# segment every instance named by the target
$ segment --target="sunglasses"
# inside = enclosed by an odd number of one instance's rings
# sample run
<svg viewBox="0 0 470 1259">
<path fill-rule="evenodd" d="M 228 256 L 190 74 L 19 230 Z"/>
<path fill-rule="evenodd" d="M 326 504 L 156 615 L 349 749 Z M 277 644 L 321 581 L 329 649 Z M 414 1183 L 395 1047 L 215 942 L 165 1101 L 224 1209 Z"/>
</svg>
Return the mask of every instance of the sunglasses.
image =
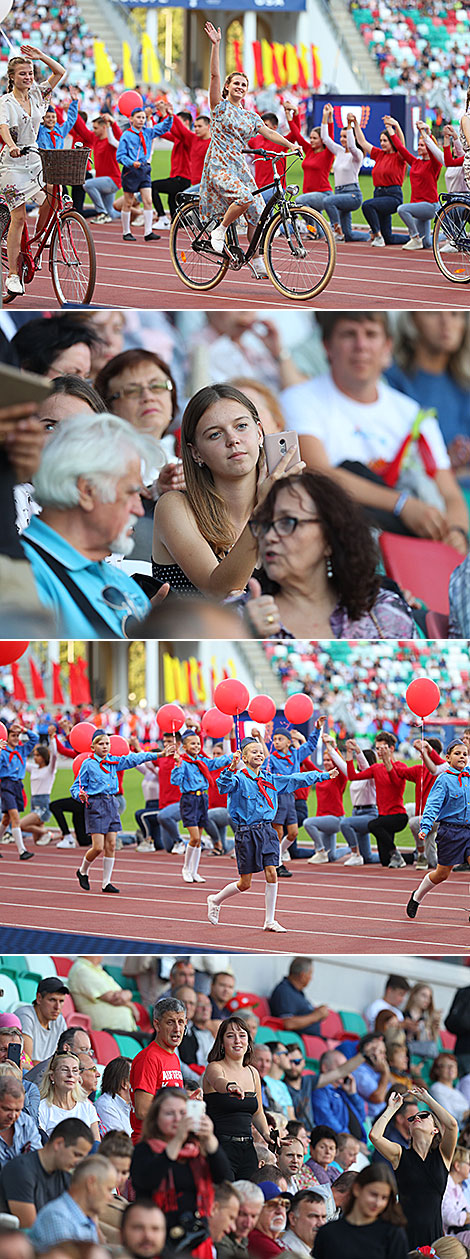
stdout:
<svg viewBox="0 0 470 1259">
<path fill-rule="evenodd" d="M 303 1061 L 303 1057 L 292 1058 L 291 1056 L 290 1061 L 291 1065 L 301 1065 L 299 1064 Z"/>
<path fill-rule="evenodd" d="M 408 1123 L 414 1123 L 418 1119 L 422 1119 L 428 1117 L 432 1117 L 432 1112 L 428 1111 L 418 1111 L 416 1114 L 408 1118 Z"/>
</svg>

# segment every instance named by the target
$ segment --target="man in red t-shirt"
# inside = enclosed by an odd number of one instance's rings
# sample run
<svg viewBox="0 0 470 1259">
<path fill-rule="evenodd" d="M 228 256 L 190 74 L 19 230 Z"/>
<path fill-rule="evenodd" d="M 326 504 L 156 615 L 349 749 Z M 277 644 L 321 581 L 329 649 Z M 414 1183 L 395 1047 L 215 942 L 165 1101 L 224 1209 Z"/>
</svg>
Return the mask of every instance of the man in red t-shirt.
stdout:
<svg viewBox="0 0 470 1259">
<path fill-rule="evenodd" d="M 155 1004 L 153 1015 L 153 1024 L 156 1034 L 155 1038 L 148 1047 L 140 1051 L 133 1060 L 130 1073 L 131 1110 L 130 1114 L 133 1144 L 137 1144 L 140 1139 L 142 1124 L 157 1091 L 163 1087 L 184 1087 L 180 1063 L 177 1050 L 182 1041 L 186 1026 L 187 1019 L 185 1006 L 183 1002 L 174 998 L 164 998 Z"/>
<path fill-rule="evenodd" d="M 381 864 L 393 868 L 405 867 L 406 863 L 394 844 L 394 836 L 408 825 L 408 816 L 403 802 L 405 779 L 391 773 L 393 766 L 406 770 L 405 762 L 393 762 L 392 757 L 397 741 L 396 736 L 390 732 L 381 730 L 377 734 L 374 747 L 379 761 L 360 772 L 355 770 L 353 761 L 354 743 L 349 739 L 346 744 L 346 756 L 349 781 L 358 781 L 370 778 L 375 780 L 378 813 L 378 817 L 371 821 L 369 829 L 376 838 Z"/>
</svg>

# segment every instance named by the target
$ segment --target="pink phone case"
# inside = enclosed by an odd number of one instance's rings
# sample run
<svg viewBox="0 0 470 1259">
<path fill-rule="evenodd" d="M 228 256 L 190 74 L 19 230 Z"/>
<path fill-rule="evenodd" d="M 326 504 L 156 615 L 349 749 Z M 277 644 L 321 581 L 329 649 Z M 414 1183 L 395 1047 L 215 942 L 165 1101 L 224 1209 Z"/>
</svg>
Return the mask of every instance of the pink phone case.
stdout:
<svg viewBox="0 0 470 1259">
<path fill-rule="evenodd" d="M 293 465 L 300 461 L 300 452 L 297 432 L 287 431 L 273 434 L 266 434 L 264 443 L 268 473 L 272 473 L 279 463 L 284 454 L 289 450 L 292 452 L 291 458 L 287 466 L 286 471 Z"/>
</svg>

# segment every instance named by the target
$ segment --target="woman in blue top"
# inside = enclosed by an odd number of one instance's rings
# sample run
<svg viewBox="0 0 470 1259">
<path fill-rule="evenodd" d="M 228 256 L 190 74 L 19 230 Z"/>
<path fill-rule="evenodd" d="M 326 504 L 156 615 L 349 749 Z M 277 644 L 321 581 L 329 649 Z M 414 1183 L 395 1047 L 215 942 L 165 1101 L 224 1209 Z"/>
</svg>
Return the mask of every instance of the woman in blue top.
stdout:
<svg viewBox="0 0 470 1259">
<path fill-rule="evenodd" d="M 437 778 L 430 791 L 422 818 L 419 838 L 424 840 L 438 820 L 437 844 L 438 864 L 436 869 L 429 872 L 411 896 L 406 909 L 408 917 L 414 918 L 424 897 L 433 887 L 448 879 L 454 866 L 470 860 L 470 771 L 467 767 L 468 761 L 468 749 L 460 739 L 450 743 L 446 753 L 449 768 Z"/>
<path fill-rule="evenodd" d="M 103 872 L 102 891 L 106 893 L 118 893 L 118 889 L 110 882 L 114 865 L 117 831 L 120 827 L 120 819 L 115 797 L 119 789 L 117 772 L 140 765 L 144 762 L 158 759 L 158 751 L 132 753 L 122 756 L 110 755 L 110 736 L 98 729 L 93 736 L 91 754 L 82 764 L 70 789 L 72 796 L 85 804 L 85 826 L 87 834 L 92 834 L 92 847 L 86 851 L 81 866 L 76 872 L 81 889 L 90 891 L 88 871 L 90 865 L 103 853 Z"/>
</svg>

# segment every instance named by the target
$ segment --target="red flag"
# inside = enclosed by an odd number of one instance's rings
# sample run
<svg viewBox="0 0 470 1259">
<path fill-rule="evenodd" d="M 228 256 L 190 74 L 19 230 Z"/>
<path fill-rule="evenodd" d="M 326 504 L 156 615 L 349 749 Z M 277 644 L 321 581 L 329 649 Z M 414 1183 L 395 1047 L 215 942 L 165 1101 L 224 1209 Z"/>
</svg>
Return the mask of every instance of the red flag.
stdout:
<svg viewBox="0 0 470 1259">
<path fill-rule="evenodd" d="M 10 667 L 13 679 L 13 699 L 23 702 L 28 702 L 28 696 L 24 684 L 19 675 L 19 667 L 17 663 L 12 663 Z"/>
<path fill-rule="evenodd" d="M 270 43 L 270 47 L 272 52 L 272 71 L 275 83 L 277 87 L 281 87 L 281 78 L 275 50 L 274 45 Z"/>
<path fill-rule="evenodd" d="M 70 700 L 73 705 L 80 705 L 81 701 L 80 694 L 80 680 L 77 668 L 77 664 L 73 662 L 69 662 L 69 680 Z M 76 720 L 81 720 L 78 716 Z"/>
<path fill-rule="evenodd" d="M 46 694 L 41 676 L 33 659 L 30 657 L 29 664 L 34 699 L 46 699 Z"/>
<path fill-rule="evenodd" d="M 60 679 L 60 671 L 61 667 L 59 663 L 53 663 L 52 668 L 53 675 L 52 684 L 52 700 L 54 705 L 59 705 L 64 703 L 64 697 Z"/>
<path fill-rule="evenodd" d="M 262 58 L 261 42 L 257 40 L 252 43 L 254 61 L 257 84 L 261 88 L 264 84 L 264 76 Z"/>
<path fill-rule="evenodd" d="M 313 86 L 314 90 L 318 90 L 321 85 L 320 65 L 319 60 L 317 46 L 312 44 L 310 46 L 311 52 L 312 66 Z"/>
<path fill-rule="evenodd" d="M 241 56 L 240 45 L 240 41 L 234 39 L 233 43 L 233 47 L 235 60 L 235 68 L 238 73 L 243 74 L 243 65 Z"/>
<path fill-rule="evenodd" d="M 91 696 L 87 668 L 87 663 L 85 658 L 79 657 L 76 663 L 80 694 L 80 703 L 91 703 Z"/>
<path fill-rule="evenodd" d="M 295 44 L 294 46 L 297 57 L 298 63 L 298 75 L 297 86 L 304 90 L 304 91 L 308 90 L 308 85 L 304 70 L 302 59 L 297 50 L 297 46 Z"/>
<path fill-rule="evenodd" d="M 189 659 L 184 662 L 184 668 L 185 674 L 188 690 L 188 701 L 191 706 L 195 706 L 197 702 L 197 698 L 194 693 L 193 685 L 192 684 L 191 669 Z"/>
</svg>

